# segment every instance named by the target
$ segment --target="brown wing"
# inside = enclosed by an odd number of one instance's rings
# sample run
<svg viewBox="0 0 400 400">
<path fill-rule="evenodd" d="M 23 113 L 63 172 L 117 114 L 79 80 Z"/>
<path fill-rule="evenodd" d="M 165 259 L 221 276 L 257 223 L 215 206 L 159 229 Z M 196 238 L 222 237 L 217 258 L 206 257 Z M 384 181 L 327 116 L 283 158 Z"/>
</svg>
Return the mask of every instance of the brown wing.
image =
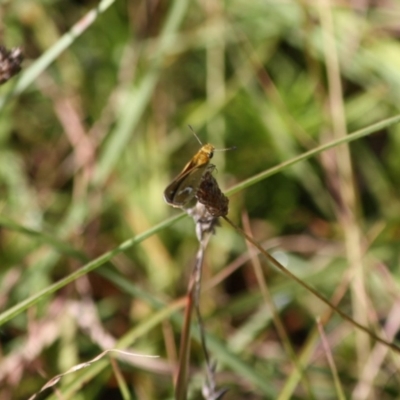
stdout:
<svg viewBox="0 0 400 400">
<path fill-rule="evenodd" d="M 166 202 L 172 206 L 177 207 L 182 207 L 195 197 L 196 192 L 200 184 L 202 175 L 204 174 L 209 163 L 195 167 L 191 166 L 188 169 L 190 163 L 189 163 L 184 169 L 173 181 L 164 191 L 164 198 Z"/>
</svg>

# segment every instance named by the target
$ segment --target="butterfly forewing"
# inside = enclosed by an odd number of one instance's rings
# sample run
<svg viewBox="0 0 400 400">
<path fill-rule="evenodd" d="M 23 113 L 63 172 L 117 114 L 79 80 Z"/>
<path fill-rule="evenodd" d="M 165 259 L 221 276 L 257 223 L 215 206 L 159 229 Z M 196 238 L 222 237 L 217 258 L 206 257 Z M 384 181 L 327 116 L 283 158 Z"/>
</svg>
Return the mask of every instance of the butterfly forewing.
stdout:
<svg viewBox="0 0 400 400">
<path fill-rule="evenodd" d="M 164 192 L 164 198 L 167 203 L 175 207 L 181 207 L 192 200 L 195 196 L 196 191 L 200 184 L 201 178 L 207 168 L 207 165 L 203 165 L 192 169 L 172 182 L 166 189 Z"/>
</svg>

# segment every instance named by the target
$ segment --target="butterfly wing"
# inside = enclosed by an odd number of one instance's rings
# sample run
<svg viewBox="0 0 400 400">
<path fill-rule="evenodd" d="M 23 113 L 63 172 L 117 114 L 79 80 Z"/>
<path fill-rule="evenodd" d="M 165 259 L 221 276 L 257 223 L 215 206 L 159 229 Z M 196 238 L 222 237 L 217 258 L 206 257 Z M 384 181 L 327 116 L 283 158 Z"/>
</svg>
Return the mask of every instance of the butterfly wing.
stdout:
<svg viewBox="0 0 400 400">
<path fill-rule="evenodd" d="M 213 155 L 214 147 L 210 144 L 206 144 L 200 149 L 186 165 L 181 172 L 164 191 L 164 198 L 167 203 L 175 207 L 182 207 L 193 199 L 201 182 L 201 178 L 209 166 L 209 162 Z"/>
<path fill-rule="evenodd" d="M 173 181 L 164 191 L 164 198 L 167 203 L 172 206 L 177 207 L 182 207 L 193 199 L 200 184 L 202 176 L 205 172 L 209 163 L 200 166 L 187 168 L 190 163 L 189 163 L 180 174 Z"/>
</svg>

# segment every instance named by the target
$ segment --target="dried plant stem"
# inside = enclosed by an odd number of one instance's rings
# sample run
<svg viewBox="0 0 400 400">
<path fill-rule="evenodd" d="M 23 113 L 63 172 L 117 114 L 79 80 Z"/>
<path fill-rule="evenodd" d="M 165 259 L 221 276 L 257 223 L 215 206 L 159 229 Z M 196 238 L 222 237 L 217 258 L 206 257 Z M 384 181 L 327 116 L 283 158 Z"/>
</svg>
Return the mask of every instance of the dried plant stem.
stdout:
<svg viewBox="0 0 400 400">
<path fill-rule="evenodd" d="M 189 371 L 190 345 L 190 333 L 192 314 L 195 295 L 195 282 L 192 277 L 189 282 L 187 294 L 187 302 L 185 312 L 184 322 L 181 339 L 179 353 L 179 367 L 175 382 L 175 400 L 185 400 L 187 397 L 187 390 Z"/>
<path fill-rule="evenodd" d="M 208 243 L 211 236 L 211 232 L 204 232 L 200 240 L 200 247 L 197 254 L 196 259 L 195 267 L 193 271 L 193 276 L 195 284 L 194 291 L 194 305 L 199 328 L 200 338 L 202 350 L 205 358 L 206 366 L 206 375 L 207 379 L 206 384 L 203 388 L 203 395 L 205 399 L 218 399 L 225 391 L 219 392 L 217 391 L 214 374 L 215 370 L 215 366 L 211 363 L 206 343 L 205 329 L 200 310 L 200 297 L 201 289 L 202 269 L 205 251 Z"/>
<path fill-rule="evenodd" d="M 200 310 L 200 302 L 202 271 L 205 251 L 212 234 L 214 233 L 214 228 L 218 219 L 210 215 L 206 210 L 204 205 L 198 203 L 195 207 L 186 211 L 195 219 L 196 225 L 196 231 L 199 242 L 199 248 L 197 253 L 194 267 L 189 282 L 187 293 L 187 304 L 185 314 L 184 325 L 181 340 L 179 360 L 179 368 L 176 380 L 175 400 L 185 400 L 187 397 L 187 391 L 189 376 L 190 342 L 190 335 L 191 321 L 194 307 L 199 327 L 200 341 L 206 364 L 206 383 L 203 389 L 203 394 L 205 399 L 210 400 L 219 399 L 225 391 L 217 391 L 214 376 L 215 369 L 211 363 L 207 348 L 205 331 Z"/>
</svg>

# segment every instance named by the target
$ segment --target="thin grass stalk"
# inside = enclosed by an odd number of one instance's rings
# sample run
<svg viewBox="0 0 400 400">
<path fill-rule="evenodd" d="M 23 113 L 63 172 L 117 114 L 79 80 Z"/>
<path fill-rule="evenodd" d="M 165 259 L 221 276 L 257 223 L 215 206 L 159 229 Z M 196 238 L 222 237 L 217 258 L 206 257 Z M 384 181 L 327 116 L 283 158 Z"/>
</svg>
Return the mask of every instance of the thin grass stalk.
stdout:
<svg viewBox="0 0 400 400">
<path fill-rule="evenodd" d="M 317 147 L 279 164 L 274 167 L 255 175 L 252 177 L 245 180 L 226 191 L 225 194 L 229 196 L 253 185 L 281 171 L 286 168 L 291 166 L 299 162 L 310 158 L 322 152 L 345 143 L 349 143 L 356 140 L 400 122 L 400 115 L 396 115 L 362 129 L 356 131 L 341 138 L 332 140 Z"/>
<path fill-rule="evenodd" d="M 374 385 L 379 376 L 380 371 L 385 367 L 385 360 L 388 354 L 388 349 L 381 344 L 375 344 L 374 348 L 371 351 L 362 371 L 360 378 L 352 393 L 351 399 L 356 400 L 365 400 L 371 398 L 374 389 Z M 384 329 L 389 340 L 393 340 L 400 328 L 400 301 L 397 299 L 387 317 Z M 397 357 L 393 360 L 399 369 L 399 361 Z"/>
<path fill-rule="evenodd" d="M 309 334 L 305 344 L 302 349 L 299 358 L 303 366 L 304 365 L 308 364 L 310 360 L 318 341 L 319 336 L 318 329 L 315 327 Z M 301 377 L 296 369 L 294 370 L 288 378 L 277 400 L 288 400 L 292 398 L 295 389 Z M 347 270 L 341 284 L 336 289 L 330 300 L 333 305 L 337 306 L 345 295 L 349 287 L 352 275 L 351 271 Z M 327 308 L 324 314 L 320 318 L 322 326 L 323 325 L 327 324 L 335 311 L 331 308 Z"/>
<path fill-rule="evenodd" d="M 337 208 L 338 218 L 343 227 L 346 251 L 346 255 L 350 268 L 354 269 L 355 273 L 351 286 L 353 313 L 353 318 L 366 326 L 368 322 L 368 304 L 363 271 L 361 233 L 358 224 L 359 211 L 360 205 L 357 199 L 349 146 L 337 146 L 334 152 L 338 169 L 338 176 L 341 201 Z M 335 34 L 330 0 L 319 0 L 319 12 L 324 44 L 324 54 L 328 76 L 330 116 L 334 137 L 338 139 L 346 137 L 347 133 L 340 68 L 335 40 Z M 356 334 L 356 342 L 358 370 L 360 375 L 370 350 L 369 337 L 361 334 L 357 329 Z"/>
<path fill-rule="evenodd" d="M 110 363 L 111 365 L 119 387 L 122 399 L 123 400 L 132 400 L 132 397 L 130 393 L 128 385 L 119 365 L 118 364 L 115 359 L 111 356 L 110 359 Z"/>
<path fill-rule="evenodd" d="M 317 318 L 317 326 L 320 334 L 321 340 L 326 356 L 329 366 L 331 370 L 336 390 L 336 395 L 339 400 L 346 400 L 343 390 L 335 363 L 333 357 L 329 344 L 323 329 L 320 318 Z"/>
<path fill-rule="evenodd" d="M 270 310 L 272 315 L 275 327 L 286 353 L 289 357 L 293 365 L 293 368 L 296 369 L 301 377 L 301 382 L 307 394 L 307 396 L 310 400 L 315 398 L 312 391 L 310 382 L 300 361 L 296 355 L 295 351 L 291 344 L 290 340 L 279 315 L 279 313 L 275 305 L 264 276 L 260 262 L 257 255 L 255 253 L 254 248 L 251 242 L 246 241 L 251 260 L 256 278 L 266 305 Z M 247 213 L 243 213 L 242 218 L 244 229 L 249 237 L 253 237 L 251 230 L 249 218 Z"/>
<path fill-rule="evenodd" d="M 349 316 L 342 311 L 331 302 L 323 296 L 315 289 L 304 281 L 299 278 L 291 272 L 261 247 L 261 245 L 250 237 L 250 236 L 230 220 L 227 216 L 222 217 L 238 232 L 242 235 L 255 246 L 256 246 L 261 253 L 266 257 L 269 262 L 290 278 L 295 281 L 303 287 L 313 294 L 324 303 L 330 307 L 344 319 L 355 327 L 364 332 L 372 338 L 381 343 L 387 346 L 391 349 L 399 353 L 400 353 L 400 347 L 394 343 L 389 342 L 381 337 L 377 335 L 366 327 L 354 320 Z"/>
</svg>

